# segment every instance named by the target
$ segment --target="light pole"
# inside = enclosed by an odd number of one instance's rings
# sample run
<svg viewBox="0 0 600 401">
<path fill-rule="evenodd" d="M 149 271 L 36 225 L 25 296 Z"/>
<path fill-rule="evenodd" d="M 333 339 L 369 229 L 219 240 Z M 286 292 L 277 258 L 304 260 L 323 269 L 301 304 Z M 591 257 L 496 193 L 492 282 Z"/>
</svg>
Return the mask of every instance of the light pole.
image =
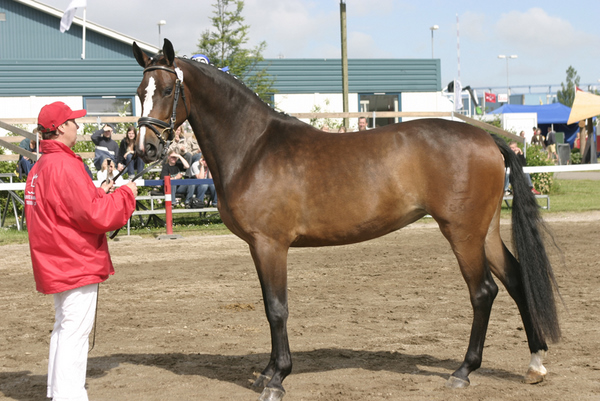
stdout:
<svg viewBox="0 0 600 401">
<path fill-rule="evenodd" d="M 430 27 L 431 33 L 432 51 L 432 60 L 434 57 L 434 31 L 439 29 L 439 27 L 438 25 L 434 25 Z"/>
<path fill-rule="evenodd" d="M 510 104 L 510 96 L 509 77 L 509 68 L 508 63 L 509 59 L 515 59 L 519 57 L 516 55 L 509 55 L 511 56 L 505 55 L 498 55 L 499 60 L 500 59 L 506 59 L 506 64 L 507 84 L 507 104 Z"/>
<path fill-rule="evenodd" d="M 167 25 L 165 20 L 161 20 L 157 22 L 158 28 L 158 37 L 159 35 L 158 47 L 161 47 L 161 26 Z"/>
</svg>

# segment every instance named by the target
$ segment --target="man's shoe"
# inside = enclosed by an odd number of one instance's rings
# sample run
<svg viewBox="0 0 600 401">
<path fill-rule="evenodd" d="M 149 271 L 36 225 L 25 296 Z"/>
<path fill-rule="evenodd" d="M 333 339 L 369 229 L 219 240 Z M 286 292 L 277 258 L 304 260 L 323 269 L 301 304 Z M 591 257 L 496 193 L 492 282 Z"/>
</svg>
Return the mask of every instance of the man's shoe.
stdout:
<svg viewBox="0 0 600 401">
<path fill-rule="evenodd" d="M 541 193 L 534 188 L 532 188 L 532 192 L 536 195 L 541 195 Z"/>
</svg>

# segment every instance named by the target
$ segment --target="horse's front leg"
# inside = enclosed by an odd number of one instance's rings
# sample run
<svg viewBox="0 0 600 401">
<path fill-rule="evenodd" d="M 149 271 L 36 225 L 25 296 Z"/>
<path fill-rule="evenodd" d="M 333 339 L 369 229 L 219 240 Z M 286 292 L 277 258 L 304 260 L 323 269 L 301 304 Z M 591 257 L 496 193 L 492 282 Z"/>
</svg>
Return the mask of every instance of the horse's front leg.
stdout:
<svg viewBox="0 0 600 401">
<path fill-rule="evenodd" d="M 251 252 L 257 271 L 261 285 L 262 292 L 266 315 L 270 326 L 271 338 L 271 354 L 269 363 L 254 383 L 254 387 L 265 387 L 258 401 L 278 401 L 282 399 L 285 393 L 282 383 L 286 376 L 291 372 L 292 364 L 287 332 L 288 307 L 287 302 L 287 259 L 288 247 L 271 240 L 261 240 L 250 246 Z"/>
</svg>

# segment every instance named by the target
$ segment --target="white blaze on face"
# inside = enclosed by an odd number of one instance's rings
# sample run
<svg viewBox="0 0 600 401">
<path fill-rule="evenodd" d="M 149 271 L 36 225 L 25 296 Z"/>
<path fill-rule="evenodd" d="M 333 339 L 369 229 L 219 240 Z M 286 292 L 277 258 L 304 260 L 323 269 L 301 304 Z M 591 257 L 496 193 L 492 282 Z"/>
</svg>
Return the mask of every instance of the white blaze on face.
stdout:
<svg viewBox="0 0 600 401">
<path fill-rule="evenodd" d="M 143 117 L 148 117 L 153 107 L 153 98 L 156 88 L 154 77 L 149 77 L 148 84 L 145 90 L 145 95 L 142 106 L 143 112 Z M 139 131 L 140 135 L 139 144 L 139 149 L 144 151 L 145 136 L 146 132 L 146 127 L 142 126 Z"/>
</svg>

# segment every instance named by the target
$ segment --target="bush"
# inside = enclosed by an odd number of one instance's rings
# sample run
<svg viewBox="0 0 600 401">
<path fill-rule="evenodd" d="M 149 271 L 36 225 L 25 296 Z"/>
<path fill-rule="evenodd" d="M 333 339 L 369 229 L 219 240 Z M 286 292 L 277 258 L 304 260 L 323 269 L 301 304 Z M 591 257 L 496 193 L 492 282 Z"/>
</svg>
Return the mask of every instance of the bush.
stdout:
<svg viewBox="0 0 600 401">
<path fill-rule="evenodd" d="M 533 184 L 536 189 L 543 194 L 547 194 L 558 191 L 558 184 L 555 182 L 553 173 L 535 173 L 530 175 Z M 535 145 L 531 145 L 527 147 L 526 158 L 528 166 L 550 166 L 555 165 L 553 161 L 548 159 L 547 153 L 541 146 Z"/>
<path fill-rule="evenodd" d="M 582 160 L 582 155 L 579 148 L 573 148 L 571 151 L 571 164 L 581 164 Z"/>
</svg>

